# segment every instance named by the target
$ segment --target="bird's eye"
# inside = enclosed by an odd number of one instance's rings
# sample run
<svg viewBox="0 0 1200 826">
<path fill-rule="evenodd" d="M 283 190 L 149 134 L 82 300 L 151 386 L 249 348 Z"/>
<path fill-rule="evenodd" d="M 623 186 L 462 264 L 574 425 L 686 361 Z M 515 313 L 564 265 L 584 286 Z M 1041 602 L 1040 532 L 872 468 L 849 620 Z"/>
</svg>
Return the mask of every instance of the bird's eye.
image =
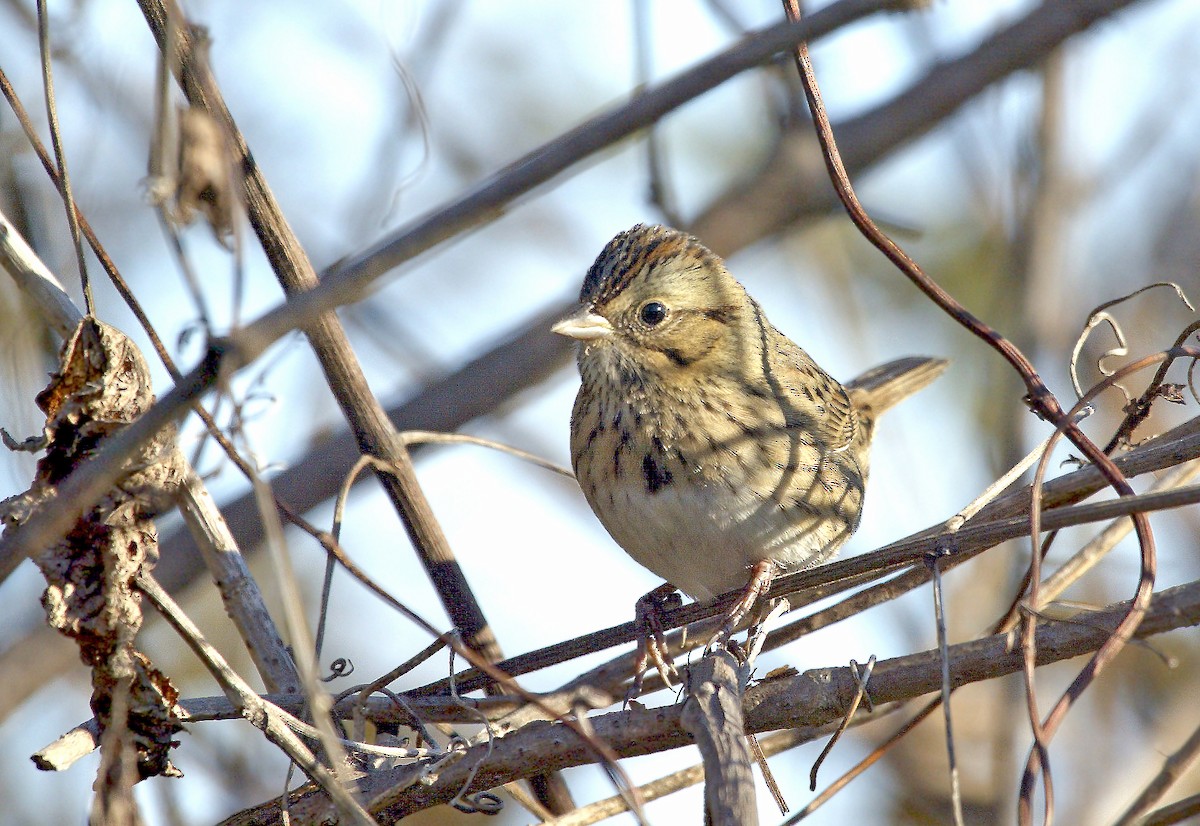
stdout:
<svg viewBox="0 0 1200 826">
<path fill-rule="evenodd" d="M 666 306 L 660 302 L 656 301 L 650 301 L 643 305 L 639 311 L 639 319 L 646 325 L 652 327 L 658 325 L 666 318 L 668 311 Z"/>
</svg>

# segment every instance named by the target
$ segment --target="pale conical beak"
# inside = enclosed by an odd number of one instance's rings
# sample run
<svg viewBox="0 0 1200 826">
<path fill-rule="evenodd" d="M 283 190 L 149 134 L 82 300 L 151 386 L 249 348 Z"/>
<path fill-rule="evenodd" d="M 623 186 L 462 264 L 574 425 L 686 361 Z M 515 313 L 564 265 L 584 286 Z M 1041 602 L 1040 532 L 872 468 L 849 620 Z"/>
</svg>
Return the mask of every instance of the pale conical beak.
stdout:
<svg viewBox="0 0 1200 826">
<path fill-rule="evenodd" d="M 614 331 L 610 322 L 604 317 L 584 309 L 578 313 L 561 320 L 551 327 L 552 332 L 582 341 L 591 341 L 611 337 Z"/>
</svg>

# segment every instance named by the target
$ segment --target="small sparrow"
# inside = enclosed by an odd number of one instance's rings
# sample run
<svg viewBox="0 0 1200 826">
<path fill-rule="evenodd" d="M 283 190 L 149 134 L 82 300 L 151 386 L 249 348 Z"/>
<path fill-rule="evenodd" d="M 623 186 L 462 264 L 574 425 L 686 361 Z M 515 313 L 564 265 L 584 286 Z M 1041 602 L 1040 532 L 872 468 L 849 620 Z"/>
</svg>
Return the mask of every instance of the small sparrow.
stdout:
<svg viewBox="0 0 1200 826">
<path fill-rule="evenodd" d="M 571 416 L 572 465 L 587 501 L 613 538 L 631 557 L 669 583 L 644 597 L 659 603 L 676 588 L 704 603 L 735 589 L 746 589 L 725 625 L 728 630 L 747 613 L 776 573 L 815 566 L 829 559 L 858 527 L 862 510 L 868 451 L 878 415 L 934 380 L 948 363 L 941 359 L 905 358 L 877 367 L 843 386 L 818 366 L 806 352 L 777 330 L 718 257 L 693 237 L 671 228 L 639 224 L 611 239 L 587 273 L 581 292 L 582 311 L 555 324 L 552 331 L 579 340 L 578 365 L 582 381 Z"/>
</svg>

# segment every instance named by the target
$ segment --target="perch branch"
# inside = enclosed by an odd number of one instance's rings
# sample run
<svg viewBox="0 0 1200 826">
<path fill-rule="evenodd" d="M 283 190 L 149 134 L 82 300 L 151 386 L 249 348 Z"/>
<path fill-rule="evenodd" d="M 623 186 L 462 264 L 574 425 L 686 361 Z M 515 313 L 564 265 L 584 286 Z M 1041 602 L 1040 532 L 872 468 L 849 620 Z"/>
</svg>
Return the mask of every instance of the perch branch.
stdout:
<svg viewBox="0 0 1200 826">
<path fill-rule="evenodd" d="M 491 754 L 480 761 L 484 749 L 478 745 L 430 786 L 413 787 L 398 795 L 380 794 L 368 806 L 376 817 L 396 819 L 452 798 L 458 791 L 470 767 L 476 770 L 475 788 L 492 788 L 533 773 L 589 763 L 595 758 L 575 737 L 565 736 L 561 724 L 539 721 L 494 742 Z M 816 670 L 755 685 L 747 691 L 743 708 L 747 732 L 754 733 L 801 726 L 824 725 L 842 718 L 856 688 L 849 667 Z M 592 720 L 595 734 L 623 758 L 690 745 L 690 737 L 679 727 L 679 706 L 632 710 L 600 715 Z M 1090 653 L 1101 646 L 1128 610 L 1128 601 L 1087 615 L 1087 621 L 1045 624 L 1037 628 L 1037 655 L 1039 666 Z M 870 686 L 871 699 L 876 705 L 914 698 L 940 690 L 942 665 L 936 649 L 877 663 Z M 957 686 L 1014 673 L 1022 668 L 1023 653 L 1013 647 L 1011 635 L 1001 634 L 949 647 L 952 684 Z M 1200 581 L 1157 593 L 1135 636 L 1140 638 L 1200 623 Z M 227 826 L 277 823 L 279 805 L 275 801 L 237 814 L 226 821 Z"/>
</svg>

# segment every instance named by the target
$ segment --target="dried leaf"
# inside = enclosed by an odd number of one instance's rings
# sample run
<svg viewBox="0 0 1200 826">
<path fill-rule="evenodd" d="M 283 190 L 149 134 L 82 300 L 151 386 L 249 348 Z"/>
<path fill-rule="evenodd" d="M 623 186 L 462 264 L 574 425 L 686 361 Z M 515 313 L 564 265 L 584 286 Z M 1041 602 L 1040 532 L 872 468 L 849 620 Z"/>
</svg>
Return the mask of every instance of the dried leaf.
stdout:
<svg viewBox="0 0 1200 826">
<path fill-rule="evenodd" d="M 220 242 L 230 249 L 235 218 L 239 211 L 239 204 L 233 169 L 233 157 L 221 126 L 205 111 L 194 108 L 184 108 L 179 113 L 179 164 L 174 215 L 175 220 L 186 225 L 192 221 L 197 211 L 203 214 Z"/>
<path fill-rule="evenodd" d="M 174 429 L 166 429 L 126 463 L 126 474 L 60 541 L 33 556 L 48 583 L 42 601 L 50 625 L 77 642 L 82 660 L 92 668 L 92 710 L 103 727 L 128 728 L 129 737 L 115 737 L 116 742 L 132 741 L 137 753 L 137 766 L 140 777 L 179 774 L 168 759 L 173 735 L 181 729 L 176 690 L 132 645 L 142 623 L 141 599 L 133 584 L 140 572 L 151 569 L 158 560 L 157 533 L 152 518 L 168 506 L 183 477 L 184 463 L 176 449 Z M 40 506 L 56 507 L 57 485 L 101 446 L 104 440 L 141 416 L 153 402 L 147 365 L 134 344 L 119 331 L 92 318 L 84 318 L 62 350 L 60 366 L 36 401 L 46 414 L 47 446 L 29 490 L 0 503 L 0 520 L 7 527 L 19 524 Z M 113 695 L 120 694 L 128 713 L 113 721 Z"/>
</svg>

